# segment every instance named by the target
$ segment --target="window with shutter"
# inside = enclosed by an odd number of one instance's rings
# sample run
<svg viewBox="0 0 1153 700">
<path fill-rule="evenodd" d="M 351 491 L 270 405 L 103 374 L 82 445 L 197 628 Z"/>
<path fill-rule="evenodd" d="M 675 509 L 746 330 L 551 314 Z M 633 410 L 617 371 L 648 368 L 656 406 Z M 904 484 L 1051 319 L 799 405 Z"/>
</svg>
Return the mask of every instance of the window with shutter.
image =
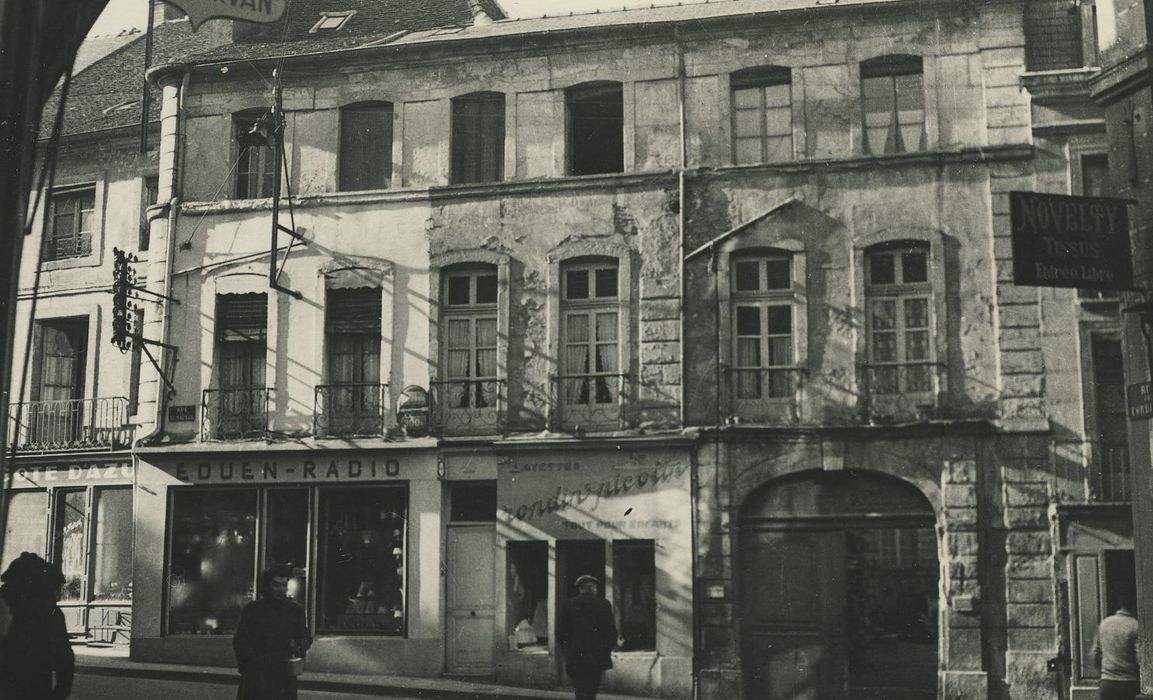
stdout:
<svg viewBox="0 0 1153 700">
<path fill-rule="evenodd" d="M 493 182 L 503 180 L 505 121 L 505 99 L 503 93 L 481 92 L 454 98 L 452 102 L 452 161 L 451 180 L 453 184 Z"/>
<path fill-rule="evenodd" d="M 340 111 L 339 191 L 351 191 L 389 188 L 392 175 L 393 106 L 390 102 L 371 102 L 345 106 Z"/>
</svg>

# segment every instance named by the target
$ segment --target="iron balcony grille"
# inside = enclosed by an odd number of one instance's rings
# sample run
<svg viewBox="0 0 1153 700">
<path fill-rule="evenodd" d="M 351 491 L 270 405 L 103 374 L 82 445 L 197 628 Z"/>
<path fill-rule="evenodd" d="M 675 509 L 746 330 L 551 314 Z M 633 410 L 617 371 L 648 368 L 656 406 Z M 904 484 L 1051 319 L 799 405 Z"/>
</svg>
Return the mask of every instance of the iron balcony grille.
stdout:
<svg viewBox="0 0 1153 700">
<path fill-rule="evenodd" d="M 551 424 L 552 429 L 570 430 L 590 428 L 595 429 L 618 429 L 627 427 L 627 417 L 624 404 L 631 381 L 627 373 L 596 373 L 556 375 L 551 378 L 553 414 Z"/>
<path fill-rule="evenodd" d="M 361 384 L 348 384 L 317 385 L 315 389 L 313 430 L 316 437 L 372 437 L 385 435 L 385 419 L 388 413 L 388 384 L 359 383 Z"/>
<path fill-rule="evenodd" d="M 268 430 L 268 412 L 273 390 L 265 387 L 244 387 L 240 388 L 216 389 L 204 389 L 202 403 L 202 438 L 208 440 L 225 440 L 264 437 Z"/>
<path fill-rule="evenodd" d="M 12 445 L 17 452 L 36 453 L 79 450 L 110 450 L 126 448 L 131 445 L 133 429 L 128 420 L 128 399 L 124 397 L 103 397 L 99 398 L 24 402 L 9 405 L 9 431 Z"/>
<path fill-rule="evenodd" d="M 861 405 L 869 421 L 899 420 L 923 420 L 934 417 L 938 412 L 937 402 L 942 364 L 932 360 L 866 364 L 862 366 L 862 390 Z"/>
<path fill-rule="evenodd" d="M 1095 442 L 1090 444 L 1089 499 L 1093 501 L 1114 502 L 1129 502 L 1131 498 L 1129 450 L 1126 445 L 1112 445 Z"/>
<path fill-rule="evenodd" d="M 92 254 L 92 233 L 82 233 L 74 236 L 55 238 L 50 237 L 45 240 L 43 261 L 53 261 L 79 257 L 84 257 Z"/>
<path fill-rule="evenodd" d="M 794 422 L 799 419 L 800 394 L 807 371 L 804 367 L 781 366 L 753 368 L 725 368 L 733 413 L 742 420 L 771 423 Z"/>
<path fill-rule="evenodd" d="M 432 434 L 440 436 L 502 434 L 504 430 L 505 398 L 505 380 L 491 378 L 437 380 L 430 382 L 430 399 L 432 406 Z"/>
</svg>

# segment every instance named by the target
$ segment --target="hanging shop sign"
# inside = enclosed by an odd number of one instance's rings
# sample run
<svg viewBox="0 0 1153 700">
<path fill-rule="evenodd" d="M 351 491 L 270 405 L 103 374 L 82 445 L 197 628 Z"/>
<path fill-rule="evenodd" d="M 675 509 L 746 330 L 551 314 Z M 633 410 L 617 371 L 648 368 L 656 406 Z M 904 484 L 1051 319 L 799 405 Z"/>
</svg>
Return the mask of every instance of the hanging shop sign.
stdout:
<svg viewBox="0 0 1153 700">
<path fill-rule="evenodd" d="M 1061 195 L 1014 191 L 1009 193 L 1013 262 L 1013 282 L 1018 285 L 1079 288 L 1118 291 L 1131 289 L 1133 280 L 1127 200 L 1110 198 Z"/>
<path fill-rule="evenodd" d="M 194 30 L 205 21 L 212 18 L 224 18 L 257 23 L 269 23 L 277 21 L 283 16 L 287 3 L 291 0 L 165 0 L 170 4 L 180 9 L 187 15 Z"/>
</svg>

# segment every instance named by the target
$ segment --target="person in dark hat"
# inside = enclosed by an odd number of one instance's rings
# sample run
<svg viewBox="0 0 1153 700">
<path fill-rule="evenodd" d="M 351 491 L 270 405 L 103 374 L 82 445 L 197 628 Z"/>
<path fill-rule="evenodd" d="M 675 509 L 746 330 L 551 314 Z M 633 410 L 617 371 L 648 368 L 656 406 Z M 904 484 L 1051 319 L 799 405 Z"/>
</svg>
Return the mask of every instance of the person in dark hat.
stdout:
<svg viewBox="0 0 1153 700">
<path fill-rule="evenodd" d="M 611 653 L 617 643 L 617 629 L 611 603 L 598 596 L 599 581 L 595 577 L 585 574 L 575 580 L 579 595 L 566 601 L 561 611 L 557 635 L 557 639 L 563 649 L 567 674 L 573 682 L 576 700 L 595 700 L 604 671 L 613 667 Z"/>
<path fill-rule="evenodd" d="M 243 608 L 238 626 L 233 638 L 233 644 L 241 679 L 237 700 L 297 700 L 297 681 L 289 659 L 302 659 L 311 643 L 303 607 L 287 598 L 288 583 L 292 572 L 286 567 L 271 567 L 260 574 L 260 599 L 249 603 Z"/>
<path fill-rule="evenodd" d="M 0 596 L 8 607 L 12 618 L 8 633 L 0 643 L 0 698 L 19 698 L 23 700 L 55 700 L 67 698 L 72 690 L 74 670 L 74 654 L 71 648 L 64 616 L 57 604 L 65 577 L 58 566 L 33 553 L 23 552 L 0 577 Z"/>
</svg>

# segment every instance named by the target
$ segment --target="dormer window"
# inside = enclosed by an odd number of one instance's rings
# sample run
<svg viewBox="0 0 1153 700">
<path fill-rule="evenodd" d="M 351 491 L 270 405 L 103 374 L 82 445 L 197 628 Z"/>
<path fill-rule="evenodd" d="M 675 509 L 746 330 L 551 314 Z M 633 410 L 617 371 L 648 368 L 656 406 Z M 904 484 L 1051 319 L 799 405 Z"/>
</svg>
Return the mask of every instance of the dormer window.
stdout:
<svg viewBox="0 0 1153 700">
<path fill-rule="evenodd" d="M 319 19 L 312 27 L 308 33 L 315 33 L 323 31 L 333 31 L 341 29 L 352 15 L 356 14 L 355 10 L 350 11 L 330 11 L 322 12 Z"/>
</svg>

